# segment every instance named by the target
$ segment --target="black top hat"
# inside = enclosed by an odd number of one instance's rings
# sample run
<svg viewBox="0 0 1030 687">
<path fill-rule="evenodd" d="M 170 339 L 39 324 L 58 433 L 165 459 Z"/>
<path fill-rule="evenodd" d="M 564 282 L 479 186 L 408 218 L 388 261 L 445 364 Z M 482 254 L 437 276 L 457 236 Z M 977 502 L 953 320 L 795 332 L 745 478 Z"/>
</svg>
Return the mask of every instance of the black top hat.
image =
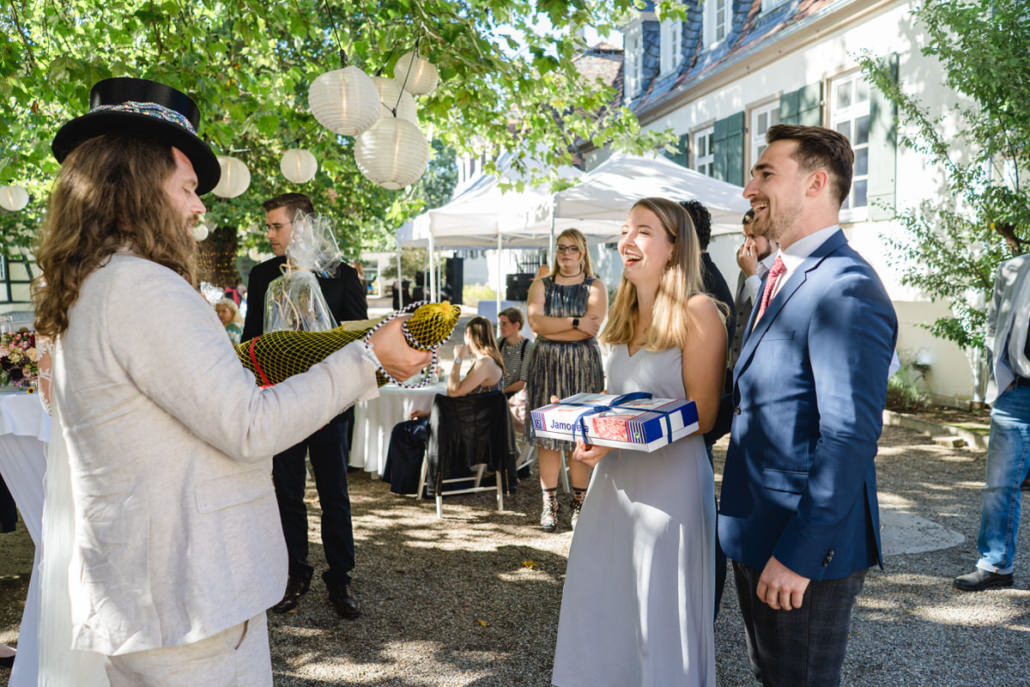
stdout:
<svg viewBox="0 0 1030 687">
<path fill-rule="evenodd" d="M 156 139 L 182 151 L 191 162 L 198 177 L 197 194 L 208 193 L 217 183 L 220 176 L 220 167 L 216 157 L 207 144 L 196 135 L 200 117 L 199 109 L 190 97 L 175 89 L 157 82 L 132 78 L 112 78 L 98 82 L 91 90 L 89 112 L 68 122 L 57 132 L 51 147 L 55 158 L 60 162 L 81 143 L 93 137 L 108 133 L 130 133 Z"/>
</svg>

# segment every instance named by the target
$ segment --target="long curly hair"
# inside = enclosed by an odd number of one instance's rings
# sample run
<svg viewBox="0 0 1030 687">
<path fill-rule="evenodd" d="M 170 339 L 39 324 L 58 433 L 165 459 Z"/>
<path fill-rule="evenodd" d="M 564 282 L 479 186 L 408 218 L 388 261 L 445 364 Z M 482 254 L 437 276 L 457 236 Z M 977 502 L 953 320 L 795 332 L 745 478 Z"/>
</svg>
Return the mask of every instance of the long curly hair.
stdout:
<svg viewBox="0 0 1030 687">
<path fill-rule="evenodd" d="M 77 300 L 83 281 L 120 249 L 128 248 L 140 256 L 170 268 L 195 286 L 195 242 L 163 190 L 163 184 L 174 171 L 175 163 L 170 146 L 129 135 L 109 134 L 88 139 L 70 153 L 64 161 L 50 196 L 46 218 L 36 246 L 36 257 L 43 274 L 34 281 L 32 298 L 35 309 L 37 331 L 46 336 L 56 337 L 67 330 L 69 310 Z"/>
<path fill-rule="evenodd" d="M 645 198 L 636 202 L 632 208 L 643 207 L 655 213 L 673 245 L 673 253 L 660 280 L 652 314 L 644 345 L 647 350 L 658 351 L 685 346 L 690 327 L 687 302 L 691 296 L 704 291 L 701 269 L 699 242 L 688 212 L 676 202 L 662 198 Z M 607 323 L 599 338 L 604 344 L 628 344 L 633 341 L 639 315 L 636 287 L 623 276 L 612 305 L 609 310 Z"/>
</svg>

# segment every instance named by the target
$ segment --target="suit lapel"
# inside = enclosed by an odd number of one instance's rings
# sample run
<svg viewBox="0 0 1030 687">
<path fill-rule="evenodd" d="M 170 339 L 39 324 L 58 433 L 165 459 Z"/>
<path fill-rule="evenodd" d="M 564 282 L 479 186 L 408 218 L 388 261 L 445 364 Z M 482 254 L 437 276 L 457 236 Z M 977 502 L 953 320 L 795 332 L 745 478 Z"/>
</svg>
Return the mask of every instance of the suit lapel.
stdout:
<svg viewBox="0 0 1030 687">
<path fill-rule="evenodd" d="M 839 247 L 847 243 L 842 231 L 838 230 L 825 241 L 810 255 L 803 261 L 772 299 L 759 322 L 754 325 L 754 320 L 757 315 L 758 307 L 753 308 L 735 372 L 735 378 L 739 376 L 748 365 L 756 349 L 764 336 L 785 306 L 793 296 L 808 280 L 808 274 L 817 268 L 824 259 Z M 763 291 L 768 277 L 768 272 L 762 283 Z"/>
</svg>

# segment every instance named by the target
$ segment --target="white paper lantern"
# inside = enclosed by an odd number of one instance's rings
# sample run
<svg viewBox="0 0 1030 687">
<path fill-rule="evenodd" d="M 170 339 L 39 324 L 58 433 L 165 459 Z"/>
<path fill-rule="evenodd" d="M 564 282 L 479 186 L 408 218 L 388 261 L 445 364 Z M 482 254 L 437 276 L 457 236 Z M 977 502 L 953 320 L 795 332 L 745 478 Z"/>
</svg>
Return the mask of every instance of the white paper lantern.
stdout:
<svg viewBox="0 0 1030 687">
<path fill-rule="evenodd" d="M 390 190 L 400 189 L 418 180 L 426 170 L 429 154 L 429 144 L 419 128 L 407 120 L 390 117 L 380 119 L 372 128 L 356 138 L 354 155 L 358 168 L 366 178 Z"/>
<path fill-rule="evenodd" d="M 0 206 L 9 211 L 14 212 L 21 210 L 27 205 L 29 198 L 27 190 L 21 186 L 15 185 L 10 186 L 0 186 Z"/>
<path fill-rule="evenodd" d="M 206 240 L 211 232 L 205 223 L 201 223 L 193 227 L 192 231 L 195 241 L 200 242 Z"/>
<path fill-rule="evenodd" d="M 437 68 L 430 62 L 416 52 L 412 51 L 401 56 L 394 65 L 394 78 L 409 92 L 417 95 L 431 93 L 439 83 L 439 76 Z"/>
<path fill-rule="evenodd" d="M 381 103 L 381 118 L 394 117 L 392 109 L 396 107 L 396 117 L 407 120 L 418 126 L 417 106 L 413 97 L 409 92 L 401 87 L 401 83 L 397 79 L 388 77 L 372 77 L 378 90 Z"/>
<path fill-rule="evenodd" d="M 313 114 L 318 122 L 330 130 L 341 135 L 355 136 L 370 128 L 379 117 L 379 99 L 378 92 L 371 79 L 360 69 L 354 66 L 350 66 L 318 75 L 309 88 L 309 105 Z"/>
<path fill-rule="evenodd" d="M 284 153 L 280 163 L 280 168 L 284 177 L 291 182 L 300 184 L 305 183 L 314 178 L 318 168 L 317 160 L 311 152 L 301 149 L 290 149 Z"/>
<path fill-rule="evenodd" d="M 218 160 L 221 170 L 221 175 L 218 183 L 211 191 L 214 195 L 225 198 L 233 198 L 242 194 L 249 186 L 251 179 L 250 171 L 245 164 L 237 158 L 226 156 L 218 156 Z"/>
<path fill-rule="evenodd" d="M 413 94 L 429 94 L 438 86 L 439 78 L 438 69 L 430 62 L 413 51 L 402 55 L 396 63 L 394 69 L 394 77 L 398 82 L 402 83 L 407 91 Z"/>
<path fill-rule="evenodd" d="M 248 250 L 248 257 L 252 260 L 256 262 L 263 262 L 263 256 L 258 247 L 254 246 Z"/>
</svg>

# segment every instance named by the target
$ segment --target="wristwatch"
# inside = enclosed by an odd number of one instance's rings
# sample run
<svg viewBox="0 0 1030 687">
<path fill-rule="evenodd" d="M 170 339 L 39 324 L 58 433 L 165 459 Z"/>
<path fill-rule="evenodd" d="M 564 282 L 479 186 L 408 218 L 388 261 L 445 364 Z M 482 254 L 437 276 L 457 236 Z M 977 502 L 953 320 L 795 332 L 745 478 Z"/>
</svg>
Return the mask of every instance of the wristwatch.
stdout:
<svg viewBox="0 0 1030 687">
<path fill-rule="evenodd" d="M 578 329 L 579 323 L 579 318 L 573 318 L 572 321 L 572 325 L 573 329 Z"/>
</svg>

